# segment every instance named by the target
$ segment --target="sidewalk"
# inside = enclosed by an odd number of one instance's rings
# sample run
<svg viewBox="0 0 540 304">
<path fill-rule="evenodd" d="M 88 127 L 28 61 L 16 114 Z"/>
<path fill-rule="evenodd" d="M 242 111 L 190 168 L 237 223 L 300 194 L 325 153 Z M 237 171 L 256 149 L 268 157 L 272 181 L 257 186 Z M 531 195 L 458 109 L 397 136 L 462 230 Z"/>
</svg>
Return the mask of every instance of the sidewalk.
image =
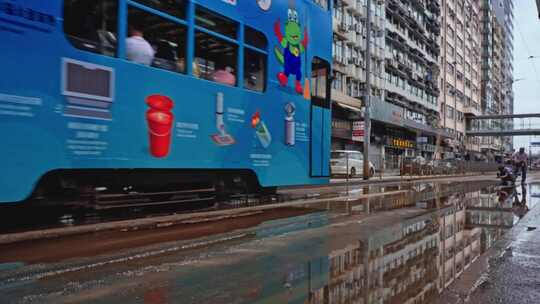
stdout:
<svg viewBox="0 0 540 304">
<path fill-rule="evenodd" d="M 412 176 L 408 175 L 404 176 L 396 175 L 383 175 L 382 177 L 378 175 L 373 176 L 369 180 L 365 180 L 361 177 L 349 178 L 348 182 L 355 185 L 368 184 L 372 184 L 394 182 L 409 181 L 432 180 L 448 178 L 464 177 L 473 176 L 477 176 L 496 177 L 496 172 L 469 172 L 471 173 L 460 174 L 438 175 L 424 175 Z M 341 178 L 337 178 L 333 177 L 330 181 L 331 184 L 339 185 L 343 185 L 347 184 L 347 180 L 345 177 Z"/>
<path fill-rule="evenodd" d="M 521 220 L 500 240 L 485 254 L 480 257 L 471 267 L 444 292 L 436 303 L 498 303 L 513 304 L 540 303 L 540 210 L 536 196 L 540 188 L 537 180 L 530 188 L 530 199 L 534 202 L 526 216 Z"/>
</svg>

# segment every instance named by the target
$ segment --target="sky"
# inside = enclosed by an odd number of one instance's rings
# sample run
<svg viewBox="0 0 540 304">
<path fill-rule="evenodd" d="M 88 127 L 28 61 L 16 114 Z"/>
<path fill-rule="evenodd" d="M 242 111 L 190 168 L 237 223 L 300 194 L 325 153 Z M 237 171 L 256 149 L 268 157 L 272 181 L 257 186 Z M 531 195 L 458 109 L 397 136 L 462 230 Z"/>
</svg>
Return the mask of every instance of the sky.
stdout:
<svg viewBox="0 0 540 304">
<path fill-rule="evenodd" d="M 540 22 L 535 0 L 514 0 L 514 71 L 514 79 L 524 78 L 524 80 L 518 81 L 513 84 L 514 92 L 514 113 L 540 113 Z M 536 141 L 540 141 L 540 137 L 520 136 L 522 137 L 514 137 L 514 148 L 525 147 L 528 151 L 529 140 Z M 529 56 L 538 56 L 539 58 L 532 59 L 528 59 Z M 534 148 L 532 152 L 539 152 L 540 148 Z"/>
</svg>

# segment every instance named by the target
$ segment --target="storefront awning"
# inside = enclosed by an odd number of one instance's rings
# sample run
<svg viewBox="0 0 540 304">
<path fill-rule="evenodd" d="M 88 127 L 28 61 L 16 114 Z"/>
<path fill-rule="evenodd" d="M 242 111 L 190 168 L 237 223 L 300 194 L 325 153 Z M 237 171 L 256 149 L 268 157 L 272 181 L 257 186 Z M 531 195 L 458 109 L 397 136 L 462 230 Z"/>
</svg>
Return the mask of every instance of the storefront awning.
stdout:
<svg viewBox="0 0 540 304">
<path fill-rule="evenodd" d="M 334 104 L 347 110 L 352 111 L 358 113 L 362 113 L 362 110 L 358 108 L 342 103 L 338 102 L 334 102 Z"/>
</svg>

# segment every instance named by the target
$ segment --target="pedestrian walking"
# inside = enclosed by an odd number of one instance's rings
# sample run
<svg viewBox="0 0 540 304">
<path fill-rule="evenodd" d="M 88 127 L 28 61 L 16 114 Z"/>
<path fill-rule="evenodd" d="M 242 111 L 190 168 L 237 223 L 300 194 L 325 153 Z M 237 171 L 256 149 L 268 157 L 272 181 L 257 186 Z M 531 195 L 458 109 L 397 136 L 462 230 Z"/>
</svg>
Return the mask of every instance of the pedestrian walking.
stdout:
<svg viewBox="0 0 540 304">
<path fill-rule="evenodd" d="M 527 153 L 525 153 L 525 148 L 521 147 L 518 152 L 517 152 L 513 155 L 513 159 L 516 172 L 516 176 L 521 170 L 521 177 L 522 177 L 521 181 L 522 185 L 524 182 L 525 184 L 528 159 Z"/>
</svg>

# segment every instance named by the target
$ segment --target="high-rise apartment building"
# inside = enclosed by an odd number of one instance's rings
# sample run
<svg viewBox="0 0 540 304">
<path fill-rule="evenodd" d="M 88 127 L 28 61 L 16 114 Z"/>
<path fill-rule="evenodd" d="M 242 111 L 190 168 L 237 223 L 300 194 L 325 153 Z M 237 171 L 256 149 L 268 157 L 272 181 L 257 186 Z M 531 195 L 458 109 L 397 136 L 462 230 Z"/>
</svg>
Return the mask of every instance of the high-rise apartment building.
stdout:
<svg viewBox="0 0 540 304">
<path fill-rule="evenodd" d="M 501 88 L 502 114 L 513 114 L 514 107 L 513 106 L 514 100 L 513 87 L 512 85 L 514 81 L 513 70 L 513 64 L 514 60 L 513 53 L 513 43 L 514 39 L 513 32 L 514 27 L 513 22 L 514 16 L 513 11 L 514 7 L 513 0 L 496 0 L 495 7 L 495 14 L 498 22 L 502 28 L 503 36 L 503 50 L 501 56 L 501 67 L 502 79 Z M 511 151 L 513 148 L 513 141 L 512 137 L 508 136 L 506 137 L 502 137 L 502 144 L 505 151 Z M 513 120 L 510 119 L 505 122 L 507 129 L 513 129 Z"/>
<path fill-rule="evenodd" d="M 381 107 L 391 108 L 393 113 L 402 113 L 402 126 L 404 130 L 395 129 L 391 120 L 385 127 L 375 122 L 374 126 L 379 126 L 378 130 L 387 129 L 387 135 L 400 132 L 413 141 L 412 149 L 405 149 L 405 156 L 421 155 L 428 159 L 434 158 L 436 150 L 436 145 L 443 134 L 439 131 L 440 114 L 438 100 L 440 93 L 437 80 L 440 71 L 438 63 L 440 52 L 439 38 L 441 30 L 440 21 L 440 6 L 437 0 L 414 1 L 386 0 L 386 39 L 385 66 L 386 82 L 384 103 L 375 104 L 374 107 Z M 402 151 L 391 146 L 386 145 L 381 153 L 391 160 L 397 155 L 403 155 Z M 374 108 L 378 111 L 383 112 L 379 109 Z"/>
<path fill-rule="evenodd" d="M 438 0 L 409 1 L 393 0 L 372 0 L 372 29 L 371 60 L 372 98 L 370 113 L 372 121 L 370 155 L 370 159 L 378 169 L 390 170 L 399 168 L 399 157 L 422 155 L 429 159 L 435 155 L 437 143 L 449 136 L 439 128 L 440 117 L 438 101 L 440 92 L 438 86 L 439 64 L 440 6 Z M 333 120 L 332 143 L 333 149 L 347 149 L 362 150 L 362 137 L 352 135 L 356 128 L 361 128 L 362 112 L 362 101 L 365 95 L 365 77 L 367 0 L 335 0 L 334 5 L 334 77 L 332 94 L 333 104 Z"/>
<path fill-rule="evenodd" d="M 448 131 L 453 136 L 445 142 L 445 152 L 452 152 L 457 155 L 468 154 L 472 156 L 480 153 L 479 138 L 465 136 L 467 117 L 473 117 L 481 114 L 480 101 L 481 59 L 480 55 L 481 35 L 481 26 L 479 20 L 480 9 L 478 1 L 468 1 L 446 0 L 441 2 L 443 27 L 440 41 L 442 50 L 440 65 L 442 71 L 439 78 L 440 85 L 444 90 L 439 99 L 441 110 L 441 127 Z"/>
<path fill-rule="evenodd" d="M 482 158 L 482 153 L 491 157 L 511 148 L 511 138 L 466 136 L 466 131 L 473 117 L 484 114 L 504 114 L 513 113 L 512 73 L 513 69 L 513 4 L 512 0 L 371 0 L 371 75 L 372 83 L 370 116 L 372 120 L 370 158 L 376 168 L 388 171 L 399 168 L 400 158 L 421 155 L 427 159 L 468 156 L 472 159 Z M 362 150 L 363 112 L 363 101 L 366 95 L 366 40 L 367 0 L 334 0 L 334 25 L 333 64 L 334 76 L 332 86 L 333 114 L 332 149 Z M 487 120 L 481 122 L 491 127 L 497 127 L 495 122 Z"/>
<path fill-rule="evenodd" d="M 333 120 L 332 145 L 333 149 L 343 149 L 362 150 L 362 136 L 352 136 L 353 125 L 356 129 L 361 119 L 362 97 L 365 93 L 366 78 L 366 62 L 367 32 L 366 28 L 367 6 L 367 0 L 335 0 L 333 8 L 333 26 L 334 30 L 333 43 L 333 68 L 334 72 L 332 86 L 333 112 Z M 383 78 L 384 72 L 383 58 L 384 54 L 384 36 L 385 16 L 383 0 L 373 0 L 371 7 L 371 53 L 372 59 L 370 68 L 371 72 L 372 92 L 373 100 L 382 99 L 385 79 Z"/>
<path fill-rule="evenodd" d="M 513 81 L 513 0 L 481 0 L 482 40 L 482 110 L 484 114 L 508 114 L 513 113 L 513 92 L 512 87 Z M 512 149 L 512 139 L 508 137 L 482 137 L 481 148 L 483 153 L 489 156 L 495 156 L 500 155 L 503 151 Z M 498 128 L 503 127 L 499 124 L 512 124 L 512 120 L 504 121 L 491 121 L 487 120 L 482 122 L 484 128 Z"/>
</svg>

